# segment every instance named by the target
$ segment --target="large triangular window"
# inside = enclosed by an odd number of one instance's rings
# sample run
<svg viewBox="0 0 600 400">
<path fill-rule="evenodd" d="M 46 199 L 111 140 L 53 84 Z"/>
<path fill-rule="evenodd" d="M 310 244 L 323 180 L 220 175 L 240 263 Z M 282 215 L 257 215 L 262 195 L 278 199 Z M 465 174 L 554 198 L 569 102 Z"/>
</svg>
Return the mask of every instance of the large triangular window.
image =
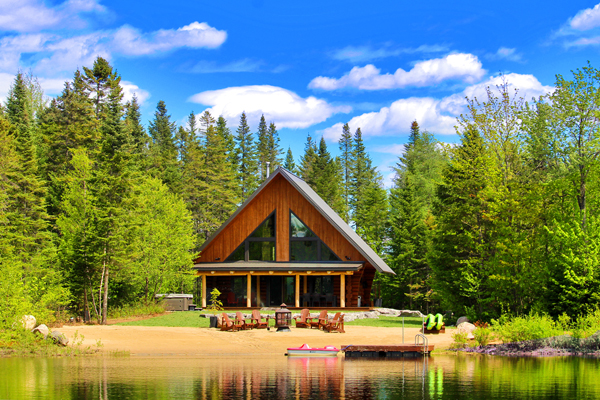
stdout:
<svg viewBox="0 0 600 400">
<path fill-rule="evenodd" d="M 276 223 L 276 213 L 274 212 L 262 222 L 238 247 L 225 261 L 227 262 L 240 261 L 275 261 L 276 255 L 275 246 L 276 248 L 276 235 L 275 231 Z"/>
<path fill-rule="evenodd" d="M 294 262 L 317 261 L 342 261 L 337 255 L 319 239 L 317 235 L 290 210 L 290 261 Z"/>
</svg>

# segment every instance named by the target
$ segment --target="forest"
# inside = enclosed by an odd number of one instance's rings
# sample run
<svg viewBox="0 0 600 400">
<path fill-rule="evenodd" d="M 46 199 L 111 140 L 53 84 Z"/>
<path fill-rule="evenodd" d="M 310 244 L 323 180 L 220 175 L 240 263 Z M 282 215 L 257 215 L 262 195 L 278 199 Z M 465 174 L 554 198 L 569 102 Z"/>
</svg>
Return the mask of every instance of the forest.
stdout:
<svg viewBox="0 0 600 400">
<path fill-rule="evenodd" d="M 273 170 L 280 165 L 301 177 L 366 240 L 397 274 L 376 276 L 372 298 L 382 298 L 384 307 L 419 309 L 424 312 L 449 310 L 476 320 L 489 320 L 506 313 L 525 314 L 532 312 L 577 316 L 596 306 L 600 299 L 600 186 L 600 71 L 587 64 L 568 77 L 556 76 L 555 91 L 537 99 L 523 99 L 508 83 L 488 88 L 484 99 L 467 99 L 469 110 L 456 121 L 458 144 L 443 144 L 413 121 L 408 142 L 396 165 L 393 186 L 387 190 L 367 150 L 359 127 L 353 133 L 347 123 L 339 140 L 339 156 L 332 156 L 324 139 L 316 140 L 309 135 L 300 159 L 281 148 L 276 123 L 262 117 L 254 132 L 243 113 L 239 121 L 228 121 L 221 116 L 190 113 L 185 126 L 178 126 L 169 114 L 165 103 L 159 100 L 152 120 L 144 127 L 137 98 L 125 102 L 118 71 L 100 56 L 93 65 L 76 71 L 59 96 L 47 100 L 36 77 L 19 71 L 0 111 L 0 331 L 25 314 L 34 314 L 39 320 L 51 322 L 72 317 L 105 324 L 113 309 L 154 302 L 155 294 L 173 292 L 198 293 L 199 287 L 190 267 L 201 245 L 265 179 L 268 162 Z"/>
</svg>

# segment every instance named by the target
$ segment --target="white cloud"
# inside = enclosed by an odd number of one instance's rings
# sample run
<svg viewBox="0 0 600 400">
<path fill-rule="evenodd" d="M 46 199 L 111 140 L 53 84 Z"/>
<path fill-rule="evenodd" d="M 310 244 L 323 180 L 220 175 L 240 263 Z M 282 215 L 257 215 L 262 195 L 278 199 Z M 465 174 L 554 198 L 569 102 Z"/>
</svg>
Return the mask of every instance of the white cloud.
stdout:
<svg viewBox="0 0 600 400">
<path fill-rule="evenodd" d="M 219 65 L 213 61 L 209 61 L 203 60 L 195 64 L 190 70 L 191 72 L 198 73 L 214 73 L 237 72 L 254 72 L 259 70 L 263 62 L 258 61 L 254 61 L 249 59 L 241 59 L 243 60 L 234 61 L 230 63 L 226 64 Z"/>
<path fill-rule="evenodd" d="M 484 57 L 490 60 L 505 60 L 517 62 L 522 62 L 522 55 L 516 52 L 515 48 L 500 47 L 495 53 L 488 54 Z"/>
<path fill-rule="evenodd" d="M 509 93 L 513 93 L 515 88 L 519 88 L 518 95 L 527 100 L 550 92 L 554 89 L 549 86 L 544 86 L 532 75 L 511 74 L 492 77 L 484 82 L 470 86 L 461 92 L 442 99 L 427 98 L 410 98 L 397 100 L 388 107 L 383 107 L 379 111 L 362 114 L 351 119 L 348 124 L 352 130 L 360 127 L 364 137 L 390 135 L 407 133 L 413 120 L 417 120 L 421 128 L 436 134 L 455 134 L 456 117 L 467 110 L 465 96 L 471 99 L 476 98 L 483 102 L 487 99 L 486 88 L 502 84 L 504 78 L 509 83 Z M 326 139 L 330 141 L 337 141 L 341 135 L 343 123 L 338 123 L 322 131 Z"/>
<path fill-rule="evenodd" d="M 134 94 L 137 96 L 138 104 L 142 105 L 150 96 L 150 93 L 131 82 L 122 80 L 120 84 L 123 90 L 124 95 L 123 100 L 125 102 L 132 100 Z"/>
<path fill-rule="evenodd" d="M 215 48 L 224 43 L 227 37 L 227 33 L 212 27 L 205 23 L 194 22 L 176 30 L 168 30 L 164 29 L 149 33 L 142 33 L 139 30 L 129 26 L 123 26 L 115 32 L 112 38 L 111 48 L 115 51 L 127 55 L 146 55 L 158 52 L 162 52 L 182 47 L 199 48 Z"/>
<path fill-rule="evenodd" d="M 32 32 L 39 31 L 43 29 L 68 26 L 71 28 L 80 28 L 85 26 L 85 22 L 79 17 L 79 13 L 92 12 L 104 12 L 104 7 L 92 0 L 70 0 L 51 8 L 47 7 L 42 0 L 5 0 L 0 3 L 0 30 L 22 32 Z"/>
<path fill-rule="evenodd" d="M 593 8 L 589 8 L 579 11 L 569 22 L 570 27 L 580 31 L 584 31 L 600 26 L 600 4 L 596 4 Z"/>
<path fill-rule="evenodd" d="M 91 66 L 98 55 L 110 61 L 115 53 L 130 56 L 148 55 L 184 47 L 198 48 L 203 47 L 210 48 L 221 45 L 226 38 L 226 32 L 217 30 L 204 23 L 195 22 L 176 30 L 161 30 L 145 33 L 128 26 L 124 26 L 115 31 L 98 31 L 93 33 L 68 37 L 43 33 L 37 34 L 23 34 L 5 37 L 0 40 L 0 71 L 15 72 L 20 67 L 29 67 L 37 73 L 46 75 L 59 74 L 65 71 L 72 71 L 83 66 Z M 32 65 L 21 65 L 21 57 L 22 53 L 37 53 L 38 55 Z"/>
<path fill-rule="evenodd" d="M 348 46 L 342 49 L 336 50 L 332 55 L 332 59 L 347 61 L 353 63 L 364 62 L 391 57 L 398 56 L 402 54 L 425 53 L 436 53 L 448 51 L 447 47 L 439 45 L 422 45 L 416 48 L 389 48 L 391 47 L 373 48 L 370 46 Z"/>
<path fill-rule="evenodd" d="M 379 69 L 370 63 L 364 67 L 355 67 L 347 74 L 340 78 L 318 77 L 313 79 L 309 84 L 309 88 L 328 90 L 334 90 L 349 87 L 353 87 L 364 90 L 375 90 L 401 88 L 408 86 L 426 86 L 450 79 L 458 79 L 470 83 L 478 80 L 486 73 L 476 55 L 461 53 L 447 55 L 442 58 L 428 60 L 417 62 L 409 72 L 400 68 L 393 74 L 381 74 Z"/>
<path fill-rule="evenodd" d="M 305 128 L 324 121 L 335 113 L 346 113 L 352 110 L 347 106 L 334 106 L 321 99 L 312 96 L 303 98 L 288 90 L 278 87 L 266 85 L 254 85 L 252 86 L 232 87 L 219 90 L 207 91 L 191 96 L 189 100 L 193 102 L 211 106 L 208 110 L 215 116 L 222 115 L 226 118 L 232 120 L 238 119 L 241 114 L 245 112 L 250 123 L 254 125 L 258 123 L 260 117 L 263 113 L 268 121 L 274 121 L 278 128 Z"/>
<path fill-rule="evenodd" d="M 404 144 L 391 144 L 389 145 L 379 145 L 371 147 L 370 148 L 369 150 L 373 152 L 386 154 L 390 154 L 399 156 L 403 154 L 404 154 L 405 146 Z"/>
</svg>

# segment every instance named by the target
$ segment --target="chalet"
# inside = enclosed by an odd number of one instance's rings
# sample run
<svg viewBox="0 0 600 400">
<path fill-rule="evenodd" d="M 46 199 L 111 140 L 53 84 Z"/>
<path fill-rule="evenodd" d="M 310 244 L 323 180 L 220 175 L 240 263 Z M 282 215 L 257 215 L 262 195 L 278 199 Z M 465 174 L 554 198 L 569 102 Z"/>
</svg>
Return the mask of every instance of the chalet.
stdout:
<svg viewBox="0 0 600 400">
<path fill-rule="evenodd" d="M 193 267 L 202 281 L 202 307 L 205 307 L 211 290 L 216 287 L 222 294 L 221 299 L 226 307 L 260 307 L 279 306 L 283 302 L 292 307 L 355 307 L 371 305 L 370 292 L 376 271 L 391 274 L 395 274 L 389 267 L 307 183 L 284 168 L 278 167 L 264 182 L 201 247 L 201 252 Z"/>
</svg>

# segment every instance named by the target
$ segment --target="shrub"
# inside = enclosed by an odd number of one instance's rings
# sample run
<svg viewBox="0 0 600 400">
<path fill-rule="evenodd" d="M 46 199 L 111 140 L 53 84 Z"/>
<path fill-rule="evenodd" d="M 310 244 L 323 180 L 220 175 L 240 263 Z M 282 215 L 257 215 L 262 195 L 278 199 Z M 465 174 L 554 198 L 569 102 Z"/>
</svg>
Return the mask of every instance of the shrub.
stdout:
<svg viewBox="0 0 600 400">
<path fill-rule="evenodd" d="M 579 316 L 573 324 L 571 328 L 572 333 L 575 338 L 584 338 L 588 337 L 592 335 L 600 329 L 600 309 L 597 308 L 585 314 Z"/>
<path fill-rule="evenodd" d="M 544 314 L 533 313 L 525 316 L 516 316 L 512 317 L 505 313 L 497 320 L 492 319 L 492 330 L 503 343 L 511 343 L 557 336 L 564 333 L 562 327 L 550 317 Z"/>
<path fill-rule="evenodd" d="M 152 303 L 146 304 L 141 303 L 125 305 L 121 307 L 116 307 L 109 309 L 109 318 L 126 318 L 130 317 L 152 315 L 157 314 L 161 314 L 165 312 L 165 306 L 163 302 L 156 303 L 150 302 Z"/>
<path fill-rule="evenodd" d="M 490 343 L 493 339 L 493 332 L 489 327 L 485 326 L 486 327 L 480 326 L 473 331 L 474 340 L 475 340 L 477 346 L 485 346 Z"/>
<path fill-rule="evenodd" d="M 468 339 L 468 334 L 465 332 L 457 332 L 459 331 L 452 333 L 452 339 L 455 341 L 451 344 L 450 348 L 453 349 L 461 349 L 467 347 Z"/>
</svg>

